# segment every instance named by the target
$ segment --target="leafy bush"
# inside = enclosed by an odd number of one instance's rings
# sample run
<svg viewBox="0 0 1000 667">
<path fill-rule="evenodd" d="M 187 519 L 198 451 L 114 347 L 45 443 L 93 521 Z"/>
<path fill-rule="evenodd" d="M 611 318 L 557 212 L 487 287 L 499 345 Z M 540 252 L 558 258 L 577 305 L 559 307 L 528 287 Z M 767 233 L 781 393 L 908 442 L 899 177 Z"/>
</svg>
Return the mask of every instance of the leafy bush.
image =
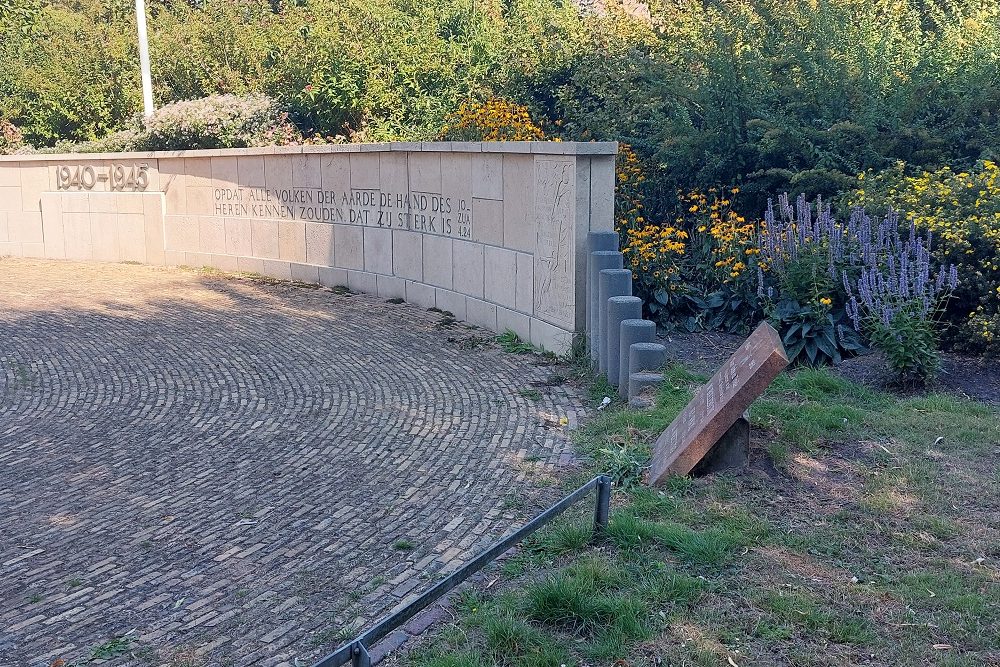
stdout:
<svg viewBox="0 0 1000 667">
<path fill-rule="evenodd" d="M 848 298 L 847 311 L 857 328 L 866 330 L 874 346 L 885 352 L 890 365 L 902 382 L 922 384 L 934 376 L 939 367 L 935 318 L 942 303 L 959 284 L 956 266 L 934 266 L 931 258 L 929 233 L 926 242 L 917 235 L 915 226 L 911 221 L 907 240 L 902 238 L 897 214 L 891 211 L 877 226 L 860 212 L 852 218 L 852 223 L 859 219 L 861 223 L 851 225 L 858 238 L 858 249 L 862 266 L 856 277 L 844 272 L 843 279 Z"/>
<path fill-rule="evenodd" d="M 482 103 L 462 104 L 456 113 L 449 115 L 446 120 L 447 124 L 442 128 L 440 136 L 444 140 L 463 141 L 538 141 L 546 138 L 541 128 L 532 121 L 527 107 L 509 101 L 498 99 L 492 99 Z"/>
<path fill-rule="evenodd" d="M 932 234 L 935 242 L 934 254 L 941 264 L 955 264 L 960 282 L 945 307 L 943 335 L 945 344 L 965 351 L 1000 353 L 1000 166 L 986 159 L 965 172 L 947 167 L 931 171 L 921 171 L 909 176 L 907 166 L 901 163 L 884 172 L 861 174 L 861 186 L 846 197 L 852 203 L 880 209 L 895 208 L 903 219 L 915 225 L 918 230 Z"/>
<path fill-rule="evenodd" d="M 232 95 L 218 95 L 195 100 L 172 103 L 157 109 L 152 116 L 145 120 L 142 144 L 150 150 L 174 150 L 246 147 L 293 143 L 298 137 L 297 132 L 288 120 L 287 114 L 281 111 L 275 101 L 263 96 L 240 97 Z"/>
<path fill-rule="evenodd" d="M 7 120 L 0 118 L 0 154 L 6 154 L 13 153 L 22 147 L 24 144 L 23 136 L 17 127 Z"/>
</svg>

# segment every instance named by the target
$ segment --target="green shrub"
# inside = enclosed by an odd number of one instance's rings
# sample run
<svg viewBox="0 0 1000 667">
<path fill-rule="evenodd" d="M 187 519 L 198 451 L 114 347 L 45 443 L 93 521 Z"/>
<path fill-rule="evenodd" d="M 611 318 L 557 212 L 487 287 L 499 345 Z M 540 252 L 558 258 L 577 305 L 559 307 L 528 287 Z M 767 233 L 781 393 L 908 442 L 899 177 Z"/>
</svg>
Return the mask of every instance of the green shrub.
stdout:
<svg viewBox="0 0 1000 667">
<path fill-rule="evenodd" d="M 288 144 L 300 137 L 274 100 L 260 95 L 241 97 L 230 95 L 217 95 L 189 101 L 172 103 L 157 109 L 153 115 L 145 120 L 141 144 L 149 150 L 176 150 L 244 147 Z"/>
<path fill-rule="evenodd" d="M 0 154 L 8 154 L 13 153 L 22 147 L 24 144 L 23 136 L 17 127 L 7 120 L 0 118 Z"/>
<path fill-rule="evenodd" d="M 1000 354 L 1000 166 L 990 160 L 985 160 L 964 171 L 946 166 L 932 171 L 921 171 L 900 163 L 885 171 L 863 174 L 858 188 L 845 197 L 848 203 L 863 205 L 878 210 L 892 208 L 899 211 L 901 218 L 915 225 L 918 230 L 932 233 L 935 242 L 934 253 L 939 262 L 956 265 L 959 282 L 952 296 L 945 304 L 942 333 L 944 345 L 964 351 Z"/>
</svg>

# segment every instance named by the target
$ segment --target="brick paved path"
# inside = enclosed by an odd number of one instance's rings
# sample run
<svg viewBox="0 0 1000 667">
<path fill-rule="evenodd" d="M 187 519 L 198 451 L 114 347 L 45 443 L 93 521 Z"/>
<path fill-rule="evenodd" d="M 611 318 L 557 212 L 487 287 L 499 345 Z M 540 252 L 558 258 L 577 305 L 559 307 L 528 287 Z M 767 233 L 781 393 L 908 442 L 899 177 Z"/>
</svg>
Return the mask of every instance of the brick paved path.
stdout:
<svg viewBox="0 0 1000 667">
<path fill-rule="evenodd" d="M 578 419 L 580 397 L 568 385 L 545 386 L 563 368 L 475 343 L 492 335 L 458 325 L 442 326 L 441 315 L 371 297 L 132 265 L 86 264 L 0 259 L 0 665 L 49 665 L 60 658 L 73 662 L 126 646 L 108 641 L 129 632 L 128 650 L 111 663 L 193 665 L 304 664 L 339 643 L 338 629 L 363 623 L 418 592 L 551 500 L 551 473 L 570 460 L 568 437 L 558 418 Z"/>
</svg>

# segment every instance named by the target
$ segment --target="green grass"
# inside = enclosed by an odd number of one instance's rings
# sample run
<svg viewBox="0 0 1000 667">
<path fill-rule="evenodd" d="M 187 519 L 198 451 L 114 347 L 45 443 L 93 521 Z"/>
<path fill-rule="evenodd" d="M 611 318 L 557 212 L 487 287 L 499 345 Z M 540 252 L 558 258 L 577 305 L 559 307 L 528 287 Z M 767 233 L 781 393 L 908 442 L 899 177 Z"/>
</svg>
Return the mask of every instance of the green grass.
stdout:
<svg viewBox="0 0 1000 667">
<path fill-rule="evenodd" d="M 618 482 L 610 525 L 603 542 L 591 540 L 589 508 L 580 507 L 527 540 L 499 569 L 504 583 L 495 590 L 472 594 L 456 606 L 457 620 L 407 659 L 411 664 L 436 666 L 605 665 L 620 660 L 635 666 L 747 664 L 804 665 L 984 665 L 1000 653 L 1000 521 L 1000 475 L 993 462 L 1000 444 L 1000 415 L 995 408 L 944 394 L 904 398 L 858 386 L 824 370 L 802 370 L 782 375 L 751 409 L 757 460 L 751 473 L 694 479 L 674 477 L 657 489 L 644 486 L 640 477 L 654 438 L 683 407 L 702 378 L 678 366 L 668 368 L 655 408 L 636 413 L 615 402 L 576 433 L 578 450 L 590 457 L 591 466 L 565 482 L 567 488 L 597 471 L 610 472 Z M 599 380 L 591 385 L 593 397 L 611 395 Z"/>
<path fill-rule="evenodd" d="M 416 544 L 412 541 L 408 539 L 404 538 L 398 540 L 393 544 L 393 548 L 399 551 L 411 551 L 416 548 Z"/>
<path fill-rule="evenodd" d="M 496 341 L 505 352 L 512 354 L 544 354 L 544 351 L 528 342 L 524 341 L 513 331 L 508 329 L 503 333 L 496 337 Z"/>
</svg>

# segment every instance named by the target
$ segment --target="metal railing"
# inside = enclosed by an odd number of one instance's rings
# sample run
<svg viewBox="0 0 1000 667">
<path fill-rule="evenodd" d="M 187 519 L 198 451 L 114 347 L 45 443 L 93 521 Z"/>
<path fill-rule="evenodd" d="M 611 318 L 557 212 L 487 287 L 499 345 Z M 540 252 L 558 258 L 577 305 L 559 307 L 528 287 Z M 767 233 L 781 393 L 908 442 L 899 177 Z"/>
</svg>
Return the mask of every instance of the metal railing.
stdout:
<svg viewBox="0 0 1000 667">
<path fill-rule="evenodd" d="M 354 667 L 371 667 L 369 648 L 424 609 L 439 599 L 508 550 L 564 512 L 596 489 L 596 500 L 593 525 L 595 537 L 599 537 L 607 528 L 610 508 L 611 478 L 600 474 L 573 492 L 504 539 L 498 542 L 435 585 L 409 604 L 383 618 L 368 630 L 315 663 L 312 667 L 337 667 L 349 663 Z"/>
</svg>

